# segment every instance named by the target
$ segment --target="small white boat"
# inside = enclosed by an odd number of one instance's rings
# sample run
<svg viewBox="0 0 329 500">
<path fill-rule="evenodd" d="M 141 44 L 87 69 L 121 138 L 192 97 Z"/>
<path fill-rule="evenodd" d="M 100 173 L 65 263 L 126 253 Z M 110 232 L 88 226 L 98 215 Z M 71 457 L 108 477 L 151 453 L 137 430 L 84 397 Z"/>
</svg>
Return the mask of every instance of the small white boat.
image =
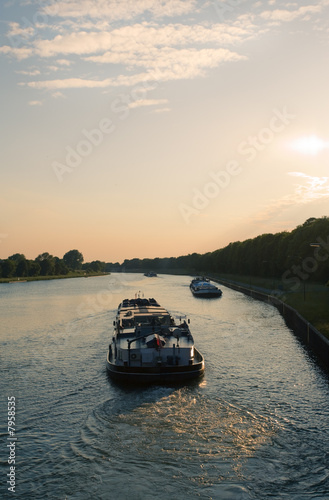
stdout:
<svg viewBox="0 0 329 500">
<path fill-rule="evenodd" d="M 136 298 L 138 299 L 126 299 L 119 305 L 114 325 L 114 334 L 109 347 L 106 364 L 109 375 L 115 380 L 134 384 L 143 383 L 178 383 L 199 377 L 204 373 L 204 359 L 201 353 L 195 348 L 193 339 L 188 324 L 185 320 L 177 324 L 169 312 L 158 304 L 155 299 Z"/>
<path fill-rule="evenodd" d="M 210 283 L 209 279 L 202 277 L 200 278 L 195 278 L 191 281 L 190 286 L 191 292 L 192 292 L 194 296 L 199 297 L 208 298 L 215 297 L 219 297 L 222 295 L 222 291 L 216 286 Z"/>
</svg>

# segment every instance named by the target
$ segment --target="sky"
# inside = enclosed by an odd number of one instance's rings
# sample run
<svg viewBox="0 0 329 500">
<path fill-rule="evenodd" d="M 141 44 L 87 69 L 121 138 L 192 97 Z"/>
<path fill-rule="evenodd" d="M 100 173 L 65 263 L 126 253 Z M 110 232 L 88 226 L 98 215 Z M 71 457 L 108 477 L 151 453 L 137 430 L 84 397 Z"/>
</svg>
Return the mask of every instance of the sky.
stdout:
<svg viewBox="0 0 329 500">
<path fill-rule="evenodd" d="M 329 69 L 329 0 L 301 0 L 297 2 L 237 0 L 3 0 L 0 7 L 1 116 L 1 144 L 0 259 L 22 252 L 29 260 L 44 252 L 60 257 L 72 249 L 78 249 L 87 261 L 121 262 L 125 259 L 168 257 L 213 251 L 235 241 L 242 241 L 260 234 L 291 230 L 309 218 L 329 215 Z"/>
</svg>

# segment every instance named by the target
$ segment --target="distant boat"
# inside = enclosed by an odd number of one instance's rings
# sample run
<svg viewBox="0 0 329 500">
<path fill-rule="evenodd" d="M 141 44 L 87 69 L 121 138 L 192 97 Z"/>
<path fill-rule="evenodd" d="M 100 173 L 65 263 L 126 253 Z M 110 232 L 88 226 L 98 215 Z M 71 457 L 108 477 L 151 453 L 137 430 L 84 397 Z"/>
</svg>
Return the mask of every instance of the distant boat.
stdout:
<svg viewBox="0 0 329 500">
<path fill-rule="evenodd" d="M 193 279 L 190 284 L 190 289 L 194 296 L 199 297 L 207 298 L 218 297 L 222 295 L 222 291 L 216 286 L 210 283 L 209 279 L 203 277 L 199 277 Z"/>
<path fill-rule="evenodd" d="M 17 283 L 23 283 L 28 281 L 26 280 L 21 280 L 19 277 L 17 280 L 9 281 L 10 284 Z"/>
<path fill-rule="evenodd" d="M 151 277 L 157 277 L 157 274 L 155 272 L 151 271 L 144 273 L 144 276 Z"/>
<path fill-rule="evenodd" d="M 196 378 L 202 375 L 204 371 L 204 359 L 202 355 L 194 346 L 194 341 L 187 322 L 176 324 L 174 319 L 169 312 L 158 304 L 155 299 L 136 298 L 134 299 L 126 299 L 119 305 L 114 325 L 114 334 L 109 347 L 106 364 L 110 376 L 115 380 L 132 384 L 151 384 L 176 383 Z"/>
</svg>

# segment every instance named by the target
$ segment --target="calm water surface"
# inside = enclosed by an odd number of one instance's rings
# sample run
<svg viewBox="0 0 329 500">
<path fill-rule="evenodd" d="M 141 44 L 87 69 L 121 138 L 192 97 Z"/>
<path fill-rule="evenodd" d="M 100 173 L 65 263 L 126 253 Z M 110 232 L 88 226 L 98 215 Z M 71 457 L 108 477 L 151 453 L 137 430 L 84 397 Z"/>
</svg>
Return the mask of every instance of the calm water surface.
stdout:
<svg viewBox="0 0 329 500">
<path fill-rule="evenodd" d="M 103 277 L 0 285 L 1 334 L 0 338 L 1 354 L 0 378 L 1 390 L 1 470 L 0 497 L 23 499 L 102 499 L 106 500 L 203 499 L 287 499 L 292 500 L 329 499 L 329 478 L 328 379 L 304 350 L 287 327 L 275 308 L 223 287 L 223 296 L 218 299 L 197 299 L 190 294 L 188 276 L 161 276 L 153 278 L 130 274 L 114 274 Z M 191 329 L 196 345 L 205 357 L 206 371 L 203 379 L 181 387 L 121 388 L 107 378 L 105 359 L 116 309 L 122 298 L 133 298 L 138 291 L 155 298 L 175 316 L 187 315 L 191 321 Z M 6 475 L 9 471 L 7 441 L 7 395 L 16 397 L 16 494 L 7 492 Z"/>
</svg>

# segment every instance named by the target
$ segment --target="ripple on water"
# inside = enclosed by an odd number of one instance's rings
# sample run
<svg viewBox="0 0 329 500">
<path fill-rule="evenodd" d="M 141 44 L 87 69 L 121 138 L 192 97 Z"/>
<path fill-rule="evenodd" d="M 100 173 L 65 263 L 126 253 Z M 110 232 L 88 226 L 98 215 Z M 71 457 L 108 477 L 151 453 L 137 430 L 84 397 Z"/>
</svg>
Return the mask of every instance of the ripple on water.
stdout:
<svg viewBox="0 0 329 500">
<path fill-rule="evenodd" d="M 223 298 L 215 301 L 197 300 L 188 291 L 189 277 L 164 276 L 156 281 L 121 275 L 110 277 L 29 285 L 23 288 L 6 288 L 8 294 L 16 293 L 17 297 L 1 300 L 2 327 L 0 368 L 3 394 L 15 394 L 17 405 L 17 453 L 19 469 L 16 499 L 118 500 L 209 499 L 218 500 L 262 500 L 271 498 L 292 500 L 329 499 L 328 381 L 287 328 L 275 308 L 224 288 Z M 148 297 L 153 297 L 175 314 L 188 314 L 196 344 L 206 359 L 206 372 L 203 381 L 181 388 L 157 388 L 124 390 L 109 382 L 105 370 L 106 351 L 112 328 L 113 305 L 143 289 Z M 99 301 L 105 288 L 113 300 L 109 308 Z M 84 308 L 92 293 L 97 309 Z M 2 470 L 9 464 L 1 462 Z M 2 428 L 2 439 L 7 435 Z"/>
<path fill-rule="evenodd" d="M 89 461 L 96 461 L 101 464 L 103 481 L 107 481 L 111 484 L 118 482 L 127 494 L 136 478 L 141 478 L 139 495 L 150 495 L 155 485 L 145 478 L 156 475 L 156 483 L 173 495 L 183 495 L 186 488 L 192 492 L 199 486 L 213 487 L 234 477 L 240 477 L 243 462 L 275 434 L 277 426 L 266 417 L 257 416 L 246 410 L 232 405 L 221 399 L 209 399 L 200 391 L 192 391 L 187 388 L 176 390 L 163 388 L 151 390 L 147 395 L 138 393 L 120 406 L 114 401 L 110 400 L 97 407 L 88 418 L 78 440 L 71 443 L 71 449 L 77 458 Z M 244 488 L 235 498 L 244 498 Z M 153 499 L 158 496 L 153 490 Z"/>
</svg>

